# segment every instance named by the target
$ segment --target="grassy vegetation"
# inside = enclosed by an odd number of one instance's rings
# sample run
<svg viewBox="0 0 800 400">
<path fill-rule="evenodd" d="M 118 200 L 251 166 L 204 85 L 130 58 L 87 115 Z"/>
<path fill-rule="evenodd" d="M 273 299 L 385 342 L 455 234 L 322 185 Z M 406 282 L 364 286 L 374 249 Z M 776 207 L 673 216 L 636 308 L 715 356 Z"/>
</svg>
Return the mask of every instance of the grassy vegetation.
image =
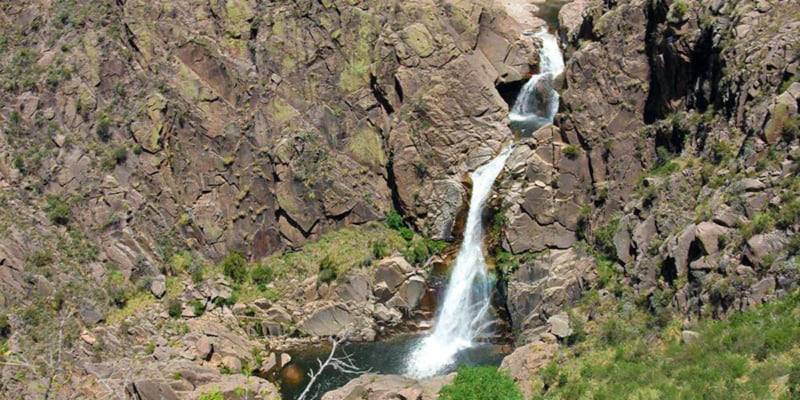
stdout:
<svg viewBox="0 0 800 400">
<path fill-rule="evenodd" d="M 614 300 L 599 307 L 609 317 L 587 323 L 589 334 L 584 341 L 563 352 L 535 378 L 534 385 L 540 390 L 539 398 L 589 398 L 704 399 L 708 398 L 733 399 L 768 398 L 787 399 L 800 397 L 800 350 L 797 339 L 800 335 L 800 291 L 783 300 L 765 305 L 747 312 L 736 314 L 727 321 L 705 321 L 692 328 L 700 336 L 689 343 L 681 342 L 680 321 L 674 321 L 655 330 L 653 316 Z"/>
<path fill-rule="evenodd" d="M 451 384 L 443 387 L 439 395 L 439 399 L 444 400 L 522 400 L 523 396 L 511 378 L 505 373 L 498 371 L 495 367 L 487 366 L 481 367 L 460 367 L 454 382 Z"/>
<path fill-rule="evenodd" d="M 390 254 L 403 251 L 407 245 L 406 240 L 401 237 L 400 233 L 379 223 L 371 223 L 361 227 L 350 227 L 331 232 L 321 236 L 317 241 L 308 243 L 297 251 L 280 254 L 276 253 L 263 260 L 264 264 L 272 266 L 276 278 L 283 278 L 289 276 L 309 276 L 318 272 L 322 261 L 327 257 L 335 269 L 338 276 L 344 276 L 350 270 L 364 265 L 367 260 L 372 260 L 374 243 L 378 242 L 386 248 L 380 251 Z"/>
</svg>

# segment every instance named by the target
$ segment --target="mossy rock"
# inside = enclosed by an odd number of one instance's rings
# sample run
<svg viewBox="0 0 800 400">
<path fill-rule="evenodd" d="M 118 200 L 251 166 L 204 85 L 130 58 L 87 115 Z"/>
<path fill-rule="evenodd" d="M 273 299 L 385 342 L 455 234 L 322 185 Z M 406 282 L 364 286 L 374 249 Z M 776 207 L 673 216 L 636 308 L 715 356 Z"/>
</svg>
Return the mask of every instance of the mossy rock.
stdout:
<svg viewBox="0 0 800 400">
<path fill-rule="evenodd" d="M 351 137 L 347 148 L 352 157 L 361 163 L 369 165 L 373 167 L 383 167 L 385 164 L 385 158 L 381 136 L 370 126 L 364 126 L 357 130 L 353 137 Z"/>
<path fill-rule="evenodd" d="M 417 23 L 407 27 L 404 31 L 403 40 L 417 55 L 423 58 L 430 56 L 433 52 L 435 48 L 434 45 L 434 39 L 426 27 L 423 24 Z"/>
</svg>

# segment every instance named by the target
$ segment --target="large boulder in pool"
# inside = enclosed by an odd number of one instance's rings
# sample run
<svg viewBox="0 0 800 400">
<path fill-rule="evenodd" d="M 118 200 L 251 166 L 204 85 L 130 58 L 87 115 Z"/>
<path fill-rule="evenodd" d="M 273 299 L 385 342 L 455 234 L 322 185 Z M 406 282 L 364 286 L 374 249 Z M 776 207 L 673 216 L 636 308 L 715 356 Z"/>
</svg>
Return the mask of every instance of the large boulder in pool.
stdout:
<svg viewBox="0 0 800 400">
<path fill-rule="evenodd" d="M 365 374 L 351 381 L 343 387 L 323 395 L 322 400 L 337 400 L 354 399 L 373 400 L 396 399 L 433 400 L 438 398 L 438 393 L 442 387 L 452 382 L 457 374 L 453 373 L 445 376 L 439 376 L 424 380 L 418 380 L 404 376 L 392 375 Z"/>
</svg>

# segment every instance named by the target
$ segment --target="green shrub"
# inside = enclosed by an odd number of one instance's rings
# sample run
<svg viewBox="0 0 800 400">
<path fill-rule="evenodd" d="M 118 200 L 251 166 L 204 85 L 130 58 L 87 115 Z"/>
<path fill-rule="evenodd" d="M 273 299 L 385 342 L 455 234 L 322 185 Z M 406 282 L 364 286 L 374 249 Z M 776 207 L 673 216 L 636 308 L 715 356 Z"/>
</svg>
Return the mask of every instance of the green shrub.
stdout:
<svg viewBox="0 0 800 400">
<path fill-rule="evenodd" d="M 499 371 L 494 367 L 489 366 L 479 367 L 462 367 L 458 368 L 458 373 L 453 383 L 443 387 L 440 392 L 439 399 L 444 400 L 522 400 L 523 396 L 509 375 Z"/>
<path fill-rule="evenodd" d="M 563 154 L 569 159 L 573 160 L 577 158 L 580 152 L 580 148 L 576 145 L 571 144 L 566 146 L 562 149 Z"/>
<path fill-rule="evenodd" d="M 372 241 L 371 244 L 371 252 L 373 257 L 377 259 L 381 259 L 389 255 L 389 250 L 387 244 L 383 241 Z"/>
<path fill-rule="evenodd" d="M 98 119 L 95 130 L 97 134 L 101 141 L 106 142 L 111 138 L 112 134 L 111 129 L 112 125 L 112 121 L 107 115 L 101 114 Z"/>
<path fill-rule="evenodd" d="M 333 281 L 337 278 L 337 272 L 330 257 L 326 256 L 320 262 L 319 266 L 318 283 L 329 283 Z"/>
<path fill-rule="evenodd" d="M 430 255 L 429 250 L 427 244 L 423 241 L 417 241 L 411 245 L 409 253 L 406 258 L 413 264 L 420 265 L 424 263 L 428 259 Z"/>
<path fill-rule="evenodd" d="M 404 227 L 404 222 L 402 216 L 395 211 L 393 209 L 387 216 L 385 222 L 387 226 L 391 229 L 399 230 L 400 228 Z"/>
<path fill-rule="evenodd" d="M 223 273 L 235 282 L 240 283 L 244 282 L 248 275 L 246 258 L 237 252 L 233 252 L 220 262 L 219 266 Z"/>
<path fill-rule="evenodd" d="M 677 19 L 681 20 L 685 16 L 688 11 L 688 6 L 684 1 L 680 0 L 676 0 L 672 5 L 672 10 L 674 14 L 673 14 Z"/>
<path fill-rule="evenodd" d="M 51 251 L 44 249 L 39 249 L 30 254 L 29 259 L 30 262 L 37 267 L 43 267 L 52 263 L 53 261 L 53 257 Z"/>
<path fill-rule="evenodd" d="M 262 263 L 258 263 L 251 271 L 251 280 L 257 285 L 265 285 L 273 281 L 274 277 L 274 272 L 272 268 L 268 265 Z"/>
<path fill-rule="evenodd" d="M 175 298 L 168 300 L 167 305 L 167 310 L 168 314 L 171 318 L 176 319 L 180 317 L 182 313 L 182 304 L 180 300 Z"/>
<path fill-rule="evenodd" d="M 55 224 L 60 225 L 66 225 L 70 222 L 72 215 L 70 206 L 66 200 L 59 196 L 53 195 L 49 195 L 46 200 L 46 204 L 44 209 L 50 221 Z"/>
<path fill-rule="evenodd" d="M 195 316 L 200 316 L 204 314 L 206 309 L 206 307 L 205 303 L 198 300 L 193 300 L 190 304 L 193 310 Z"/>
<path fill-rule="evenodd" d="M 746 241 L 747 240 L 756 235 L 767 232 L 774 229 L 775 224 L 774 219 L 771 213 L 767 211 L 756 214 L 748 223 L 747 223 L 740 227 L 740 232 Z"/>
<path fill-rule="evenodd" d="M 800 200 L 794 200 L 782 205 L 776 215 L 776 226 L 781 229 L 787 229 L 799 223 L 800 223 Z"/>
<path fill-rule="evenodd" d="M 101 166 L 104 170 L 112 170 L 118 165 L 124 164 L 127 160 L 127 151 L 124 146 L 115 146 L 107 151 L 102 161 Z"/>
<path fill-rule="evenodd" d="M 0 337 L 4 338 L 8 338 L 10 335 L 11 331 L 11 327 L 9 319 L 7 315 L 5 314 L 0 314 Z"/>
<path fill-rule="evenodd" d="M 598 229 L 595 233 L 595 248 L 609 259 L 615 260 L 617 256 L 616 253 L 616 247 L 613 240 L 619 225 L 620 216 L 616 214 L 608 224 Z"/>
<path fill-rule="evenodd" d="M 410 229 L 405 227 L 402 227 L 398 230 L 400 234 L 406 241 L 410 241 L 412 240 L 414 236 L 414 232 Z"/>
<path fill-rule="evenodd" d="M 223 396 L 218 389 L 215 389 L 210 392 L 201 394 L 198 400 L 224 400 Z"/>
</svg>

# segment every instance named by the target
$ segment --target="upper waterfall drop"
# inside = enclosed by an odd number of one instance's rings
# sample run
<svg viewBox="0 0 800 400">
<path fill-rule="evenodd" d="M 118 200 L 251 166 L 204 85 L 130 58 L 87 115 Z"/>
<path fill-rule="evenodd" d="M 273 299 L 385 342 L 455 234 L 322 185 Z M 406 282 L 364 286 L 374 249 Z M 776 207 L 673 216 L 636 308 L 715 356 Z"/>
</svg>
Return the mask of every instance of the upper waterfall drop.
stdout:
<svg viewBox="0 0 800 400">
<path fill-rule="evenodd" d="M 509 115 L 512 124 L 527 132 L 531 132 L 541 127 L 552 123 L 554 117 L 558 110 L 560 97 L 553 85 L 554 79 L 564 71 L 565 67 L 563 56 L 556 37 L 548 32 L 547 28 L 543 29 L 532 36 L 542 40 L 542 47 L 540 51 L 540 73 L 532 76 L 522 89 L 516 99 Z"/>
<path fill-rule="evenodd" d="M 481 219 L 483 207 L 488 199 L 495 180 L 501 171 L 512 149 L 510 144 L 493 160 L 474 171 L 471 175 L 473 186 L 463 241 L 450 276 L 445 296 L 436 320 L 434 331 L 420 342 L 409 356 L 407 374 L 419 378 L 431 376 L 453 363 L 458 352 L 472 346 L 475 339 L 486 333 L 491 324 L 490 313 L 490 299 L 491 289 L 483 252 L 484 228 Z"/>
</svg>

